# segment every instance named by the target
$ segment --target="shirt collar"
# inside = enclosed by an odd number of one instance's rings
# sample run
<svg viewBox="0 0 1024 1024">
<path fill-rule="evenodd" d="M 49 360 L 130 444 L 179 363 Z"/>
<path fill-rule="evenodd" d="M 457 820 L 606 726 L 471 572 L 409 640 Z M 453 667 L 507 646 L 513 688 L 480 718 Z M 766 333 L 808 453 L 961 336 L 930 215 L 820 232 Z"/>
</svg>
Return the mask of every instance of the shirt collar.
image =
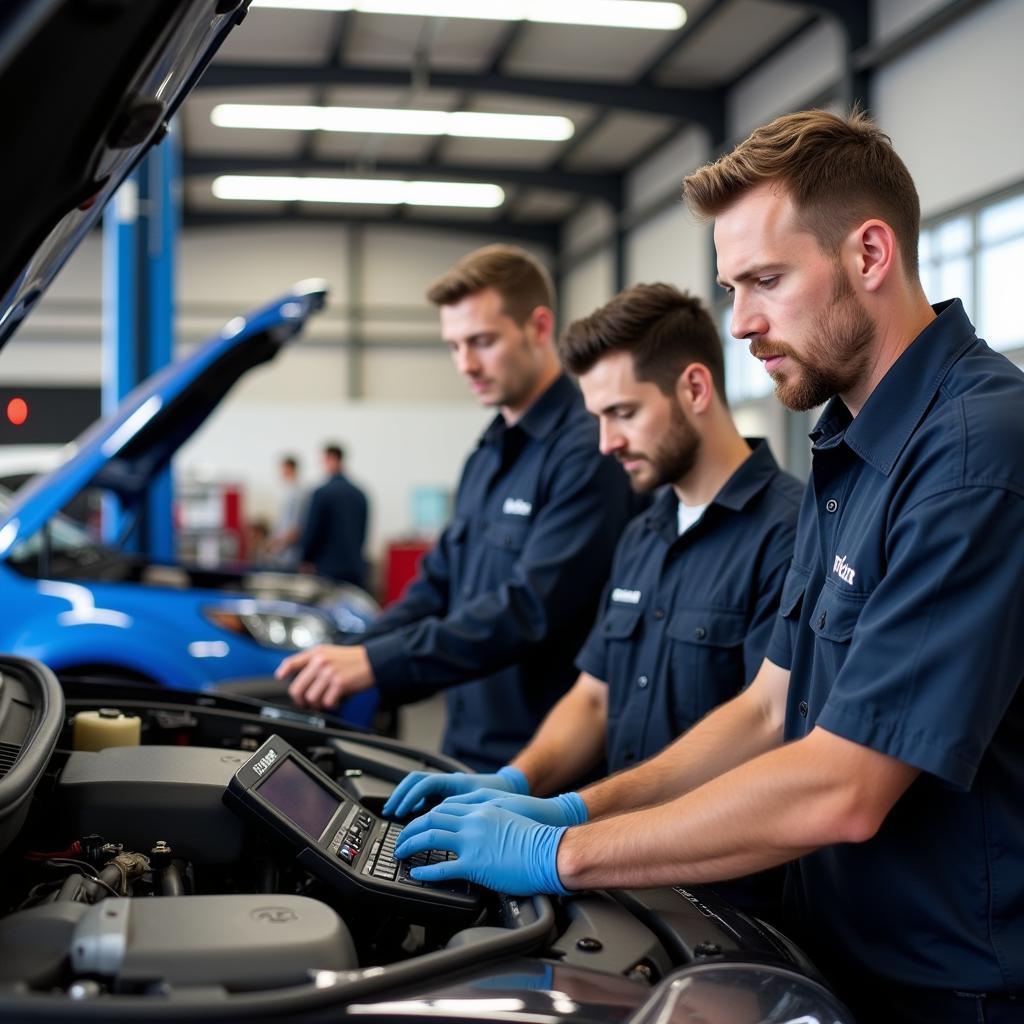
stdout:
<svg viewBox="0 0 1024 1024">
<path fill-rule="evenodd" d="M 750 456 L 740 465 L 708 504 L 708 509 L 715 505 L 720 505 L 732 511 L 740 511 L 756 496 L 780 470 L 765 438 L 746 438 L 752 450 Z M 673 539 L 678 535 L 678 497 L 671 485 L 659 490 L 647 515 L 647 525 L 651 529 Z"/>
<path fill-rule="evenodd" d="M 958 298 L 932 306 L 937 316 L 900 356 L 874 389 L 857 417 L 853 418 L 838 395 L 829 401 L 810 436 L 816 448 L 832 446 L 841 439 L 854 452 L 884 475 L 889 474 L 942 384 L 950 368 L 976 339 L 975 331 Z"/>
<path fill-rule="evenodd" d="M 535 401 L 514 426 L 521 428 L 527 435 L 538 440 L 546 438 L 555 430 L 567 410 L 578 396 L 578 391 L 570 379 L 564 374 L 560 374 L 556 379 Z M 496 443 L 509 427 L 500 412 L 489 424 L 481 438 L 481 444 Z"/>
<path fill-rule="evenodd" d="M 735 511 L 742 510 L 766 485 L 779 471 L 779 467 L 766 440 L 762 438 L 747 438 L 746 440 L 752 450 L 750 455 L 735 471 L 712 500 L 711 504 L 718 504 Z"/>
</svg>

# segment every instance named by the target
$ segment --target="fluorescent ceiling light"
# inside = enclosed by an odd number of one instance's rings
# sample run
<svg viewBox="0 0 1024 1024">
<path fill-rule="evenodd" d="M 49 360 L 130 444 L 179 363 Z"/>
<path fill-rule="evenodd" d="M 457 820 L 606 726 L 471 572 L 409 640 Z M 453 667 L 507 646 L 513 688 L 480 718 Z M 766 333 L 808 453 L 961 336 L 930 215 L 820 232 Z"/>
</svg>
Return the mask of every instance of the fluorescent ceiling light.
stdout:
<svg viewBox="0 0 1024 1024">
<path fill-rule="evenodd" d="M 373 133 L 548 141 L 565 141 L 575 133 L 571 119 L 559 116 L 376 108 L 241 104 L 220 104 L 211 111 L 211 122 L 219 127 Z"/>
<path fill-rule="evenodd" d="M 658 0 L 254 0 L 252 7 L 330 11 L 354 11 L 369 13 L 552 23 L 646 29 L 675 30 L 686 22 L 686 11 L 680 4 Z"/>
<path fill-rule="evenodd" d="M 504 200 L 504 191 L 497 185 L 479 183 L 374 179 L 225 175 L 214 179 L 212 191 L 217 198 L 233 200 L 294 201 L 381 205 L 399 205 L 492 208 L 500 206 Z"/>
</svg>

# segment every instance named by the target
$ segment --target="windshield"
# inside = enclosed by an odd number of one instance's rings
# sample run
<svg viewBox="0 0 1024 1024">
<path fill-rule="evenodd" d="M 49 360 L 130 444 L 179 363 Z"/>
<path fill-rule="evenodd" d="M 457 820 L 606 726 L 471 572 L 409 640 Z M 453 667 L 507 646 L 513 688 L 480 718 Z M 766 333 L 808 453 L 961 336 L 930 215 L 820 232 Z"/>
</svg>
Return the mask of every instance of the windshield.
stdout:
<svg viewBox="0 0 1024 1024">
<path fill-rule="evenodd" d="M 86 530 L 60 513 L 51 518 L 46 526 L 16 546 L 8 557 L 8 561 L 15 566 L 36 565 L 43 548 L 44 530 L 48 529 L 51 556 L 65 556 L 76 563 L 83 564 L 98 560 L 104 554 L 104 549 Z M 6 517 L 14 496 L 6 488 L 0 487 L 0 519 Z"/>
</svg>

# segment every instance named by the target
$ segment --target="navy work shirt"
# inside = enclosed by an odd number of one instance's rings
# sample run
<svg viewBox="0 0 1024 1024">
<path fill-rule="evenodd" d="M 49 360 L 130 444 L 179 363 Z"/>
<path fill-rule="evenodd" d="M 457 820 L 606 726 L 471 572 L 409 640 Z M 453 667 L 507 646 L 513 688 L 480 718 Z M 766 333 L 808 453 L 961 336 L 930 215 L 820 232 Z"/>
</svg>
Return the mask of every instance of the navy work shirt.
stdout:
<svg viewBox="0 0 1024 1024">
<path fill-rule="evenodd" d="M 318 574 L 340 581 L 349 582 L 359 586 L 365 586 L 365 565 L 363 553 L 367 527 L 368 503 L 364 493 L 341 473 L 332 476 L 312 493 L 300 547 L 302 561 L 313 564 Z"/>
<path fill-rule="evenodd" d="M 900 984 L 945 989 L 1000 992 L 1024 990 L 1024 659 L 1024 374 L 978 339 L 958 300 L 935 307 L 938 315 L 889 370 L 854 420 L 838 398 L 830 401 L 813 433 L 813 468 L 801 511 L 794 558 L 767 657 L 791 671 L 785 737 L 796 740 L 816 726 L 922 770 L 871 841 L 826 847 L 792 865 L 788 895 L 804 947 L 824 971 L 856 977 L 869 973 Z"/>
<path fill-rule="evenodd" d="M 493 770 L 507 763 L 529 740 L 542 719 L 575 680 L 574 658 L 592 623 L 616 543 L 636 505 L 625 473 L 615 461 L 598 453 L 598 427 L 572 382 L 562 375 L 511 428 L 497 415 L 466 463 L 457 492 L 453 519 L 421 564 L 419 575 L 400 603 L 385 612 L 372 626 L 365 645 L 383 701 L 394 703 L 420 699 L 442 687 L 460 684 L 449 691 L 444 751 L 478 770 Z"/>
<path fill-rule="evenodd" d="M 664 488 L 649 511 L 632 520 L 618 546 L 600 617 L 576 661 L 578 669 L 609 685 L 609 705 L 606 747 L 609 771 L 617 771 L 659 752 L 714 708 L 736 695 L 755 675 L 762 662 L 778 609 L 782 585 L 791 560 L 802 485 L 778 467 L 766 442 L 755 439 L 752 452 L 710 502 L 699 521 L 679 535 L 677 519 L 678 499 L 672 487 Z"/>
</svg>

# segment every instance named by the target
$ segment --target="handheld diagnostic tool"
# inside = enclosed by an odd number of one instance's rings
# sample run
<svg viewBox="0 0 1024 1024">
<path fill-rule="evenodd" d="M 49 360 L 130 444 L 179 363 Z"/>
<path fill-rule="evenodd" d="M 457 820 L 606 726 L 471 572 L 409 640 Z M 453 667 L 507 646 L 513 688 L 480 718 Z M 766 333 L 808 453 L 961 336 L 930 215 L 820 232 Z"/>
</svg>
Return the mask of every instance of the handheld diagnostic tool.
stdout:
<svg viewBox="0 0 1024 1024">
<path fill-rule="evenodd" d="M 378 899 L 383 896 L 406 904 L 420 912 L 433 910 L 476 914 L 481 907 L 482 890 L 465 882 L 423 883 L 409 876 L 409 868 L 454 856 L 443 851 L 428 851 L 400 863 L 392 856 L 402 825 L 379 818 L 350 797 L 308 759 L 276 735 L 272 735 L 234 775 L 224 793 L 224 803 L 242 817 L 269 829 L 296 851 L 297 862 L 314 875 L 351 898 Z"/>
</svg>

